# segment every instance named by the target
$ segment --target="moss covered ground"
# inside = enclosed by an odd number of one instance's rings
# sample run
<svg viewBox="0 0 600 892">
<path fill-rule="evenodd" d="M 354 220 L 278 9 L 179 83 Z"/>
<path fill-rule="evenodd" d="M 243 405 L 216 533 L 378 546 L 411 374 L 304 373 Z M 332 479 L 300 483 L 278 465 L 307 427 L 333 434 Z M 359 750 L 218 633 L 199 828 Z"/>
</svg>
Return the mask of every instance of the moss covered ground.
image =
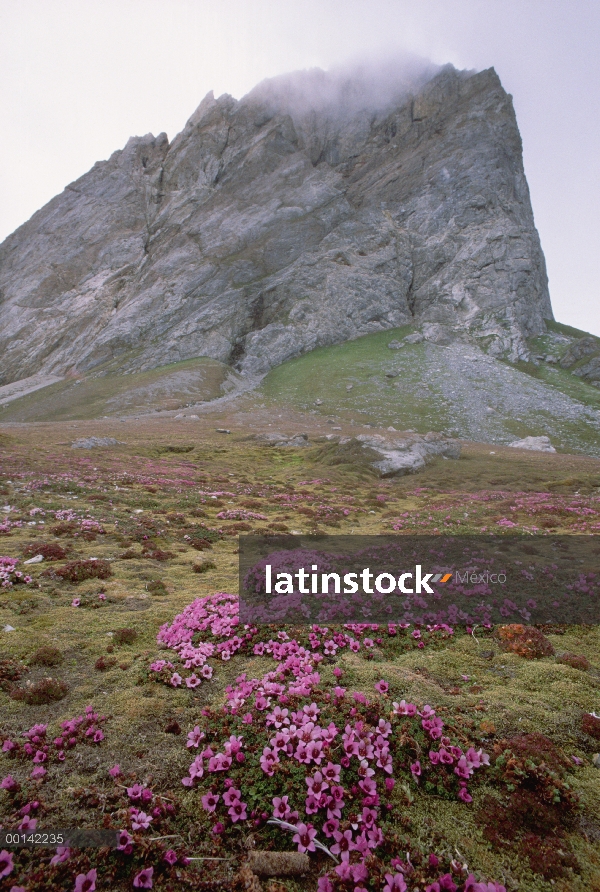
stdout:
<svg viewBox="0 0 600 892">
<path fill-rule="evenodd" d="M 591 713 L 600 714 L 600 633 L 597 627 L 545 627 L 554 654 L 531 660 L 504 650 L 494 630 L 412 636 L 412 630 L 353 630 L 357 652 L 347 646 L 341 628 L 310 639 L 309 628 L 228 629 L 215 592 L 236 596 L 238 536 L 248 531 L 357 532 L 478 532 L 509 515 L 516 528 L 594 536 L 600 528 L 600 461 L 584 456 L 531 453 L 466 443 L 459 461 L 436 461 L 418 475 L 382 481 L 358 465 L 325 462 L 325 419 L 301 418 L 315 445 L 300 449 L 274 449 L 251 437 L 245 415 L 222 412 L 192 425 L 163 420 L 3 426 L 0 438 L 0 556 L 16 561 L 0 591 L 0 698 L 2 754 L 0 813 L 2 829 L 107 827 L 127 832 L 120 849 L 5 849 L 12 856 L 0 864 L 0 889 L 22 888 L 30 892 L 75 889 L 87 877 L 99 889 L 242 889 L 240 865 L 250 849 L 297 850 L 290 831 L 265 823 L 273 811 L 272 798 L 285 796 L 330 848 L 319 814 L 304 815 L 305 777 L 318 769 L 283 757 L 271 776 L 259 762 L 274 730 L 263 728 L 277 697 L 264 709 L 256 693 L 242 695 L 249 680 L 264 680 L 278 665 L 271 642 L 291 640 L 319 657 L 308 693 L 283 694 L 290 712 L 316 703 L 324 726 L 363 722 L 364 732 L 390 720 L 393 775 L 375 768 L 379 794 L 372 803 L 385 838 L 365 859 L 355 850 L 347 863 L 364 863 L 366 874 L 336 874 L 334 857 L 309 849 L 310 873 L 304 877 L 261 881 L 265 890 L 314 890 L 327 871 L 332 889 L 403 889 L 464 889 L 469 876 L 487 890 L 600 890 L 600 769 L 592 763 L 600 745 Z M 194 645 L 209 644 L 211 674 L 184 667 L 170 638 L 156 636 L 192 603 L 208 597 L 218 626 L 194 632 Z M 450 745 L 488 754 L 491 763 L 476 769 L 464 795 L 456 774 L 429 766 L 427 751 L 441 743 L 423 730 L 427 705 L 437 713 Z M 188 786 L 181 783 L 204 745 L 221 754 L 230 735 L 243 738 L 243 757 L 224 773 L 207 771 Z M 357 836 L 362 794 L 351 761 L 346 785 L 348 828 Z M 225 773 L 246 802 L 246 817 L 233 822 L 223 804 Z M 71 441 L 89 435 L 115 437 L 118 446 L 72 450 Z M 268 411 L 251 413 L 255 432 L 268 431 Z M 298 429 L 299 417 L 288 415 L 274 421 L 290 433 Z M 210 791 L 222 797 L 214 814 L 201 801 Z M 147 827 L 134 827 L 134 807 L 152 819 Z M 402 700 L 417 707 L 417 717 L 393 710 Z M 198 747 L 186 745 L 195 727 L 204 737 Z M 328 655 L 324 641 L 339 635 L 336 653 Z M 26 566 L 24 560 L 41 552 L 48 558 Z M 332 746 L 329 756 L 337 763 L 344 748 Z M 565 663 L 564 652 L 584 659 Z M 232 712 L 236 695 L 246 702 Z M 185 683 L 172 685 L 176 671 Z"/>
</svg>

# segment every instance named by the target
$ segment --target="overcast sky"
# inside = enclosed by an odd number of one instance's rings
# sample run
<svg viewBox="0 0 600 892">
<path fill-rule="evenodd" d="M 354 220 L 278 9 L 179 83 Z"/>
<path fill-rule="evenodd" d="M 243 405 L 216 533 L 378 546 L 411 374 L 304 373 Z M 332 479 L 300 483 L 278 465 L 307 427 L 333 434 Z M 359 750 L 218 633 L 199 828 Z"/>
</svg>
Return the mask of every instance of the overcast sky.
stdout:
<svg viewBox="0 0 600 892">
<path fill-rule="evenodd" d="M 552 301 L 556 319 L 600 335 L 600 293 L 598 283 L 600 172 L 600 0 L 240 0 L 0 0 L 0 119 L 2 155 L 0 167 L 0 241 L 70 182 L 126 143 L 129 136 L 166 131 L 172 140 L 208 90 L 240 97 L 264 78 L 291 70 L 316 66 L 327 68 L 352 57 L 409 50 L 440 64 L 451 62 L 459 68 L 496 68 L 507 91 L 512 93 L 524 145 L 524 158 L 536 222 L 547 261 Z"/>
</svg>

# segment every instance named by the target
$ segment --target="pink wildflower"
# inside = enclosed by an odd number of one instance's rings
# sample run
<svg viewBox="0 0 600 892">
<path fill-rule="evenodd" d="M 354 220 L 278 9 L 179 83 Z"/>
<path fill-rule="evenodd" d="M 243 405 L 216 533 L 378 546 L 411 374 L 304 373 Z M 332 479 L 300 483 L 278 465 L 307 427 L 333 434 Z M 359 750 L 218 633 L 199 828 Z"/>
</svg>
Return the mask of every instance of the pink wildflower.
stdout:
<svg viewBox="0 0 600 892">
<path fill-rule="evenodd" d="M 144 788 L 140 784 L 135 784 L 126 790 L 128 796 L 131 801 L 140 801 L 142 793 Z"/>
<path fill-rule="evenodd" d="M 399 703 L 393 702 L 393 713 L 396 715 L 405 715 L 412 716 L 416 715 L 417 709 L 415 705 L 410 703 L 407 704 L 405 700 L 403 700 Z"/>
<path fill-rule="evenodd" d="M 228 810 L 228 814 L 229 814 L 233 823 L 243 820 L 247 820 L 246 803 L 236 800 L 231 806 Z"/>
<path fill-rule="evenodd" d="M 228 807 L 241 800 L 241 790 L 231 787 L 224 793 L 223 798 L 224 802 Z"/>
<path fill-rule="evenodd" d="M 287 820 L 287 819 L 291 812 L 291 808 L 289 804 L 289 799 L 288 795 L 284 795 L 282 798 L 277 797 L 273 798 L 272 802 L 273 806 L 273 813 L 275 817 L 281 820 Z"/>
<path fill-rule="evenodd" d="M 117 849 L 120 851 L 124 851 L 126 854 L 130 854 L 133 848 L 133 838 L 126 829 L 119 832 Z"/>
<path fill-rule="evenodd" d="M 13 859 L 13 854 L 3 849 L 0 853 L 0 878 L 6 877 L 11 873 L 14 868 Z"/>
<path fill-rule="evenodd" d="M 297 843 L 299 853 L 305 853 L 309 851 L 315 851 L 314 839 L 316 836 L 316 831 L 311 824 L 298 823 L 297 826 L 297 832 L 293 837 L 293 842 Z"/>
<path fill-rule="evenodd" d="M 349 861 L 350 852 L 353 847 L 352 834 L 352 830 L 347 830 L 343 833 L 339 831 L 334 832 L 335 843 L 331 848 L 331 853 L 339 855 L 342 861 Z"/>
<path fill-rule="evenodd" d="M 440 877 L 439 880 L 427 887 L 426 888 L 426 892 L 456 892 L 457 887 L 452 878 L 451 874 L 448 873 Z"/>
<path fill-rule="evenodd" d="M 273 776 L 274 772 L 274 765 L 280 761 L 277 753 L 266 746 L 263 750 L 263 754 L 260 759 L 260 764 L 263 771 L 269 776 Z"/>
<path fill-rule="evenodd" d="M 188 733 L 186 746 L 189 748 L 193 747 L 197 748 L 201 740 L 204 739 L 205 735 L 198 726 L 195 726 L 193 730 Z"/>
<path fill-rule="evenodd" d="M 341 766 L 330 762 L 322 769 L 322 775 L 324 779 L 330 783 L 334 784 L 339 783 L 341 774 Z"/>
<path fill-rule="evenodd" d="M 51 865 L 56 865 L 64 862 L 68 860 L 70 856 L 71 852 L 69 847 L 58 846 L 56 850 L 56 855 L 53 856 L 50 862 Z"/>
<path fill-rule="evenodd" d="M 97 872 L 95 869 L 91 869 L 87 874 L 79 874 L 76 879 L 74 890 L 77 892 L 94 892 L 96 885 Z"/>
<path fill-rule="evenodd" d="M 209 793 L 202 797 L 202 803 L 204 810 L 210 813 L 215 811 L 220 798 L 219 794 Z M 225 796 L 229 795 L 226 792 Z"/>
<path fill-rule="evenodd" d="M 134 877 L 133 886 L 137 888 L 152 888 L 153 884 L 153 867 L 144 868 L 144 869 Z"/>
<path fill-rule="evenodd" d="M 0 788 L 8 790 L 9 792 L 18 789 L 19 785 L 12 775 L 7 775 L 0 783 Z"/>
<path fill-rule="evenodd" d="M 407 886 L 403 876 L 400 872 L 393 875 L 388 873 L 385 874 L 386 884 L 384 887 L 383 892 L 406 892 Z"/>
<path fill-rule="evenodd" d="M 333 837 L 335 831 L 339 830 L 339 820 L 335 818 L 329 818 L 323 825 L 323 831 L 327 837 Z"/>
<path fill-rule="evenodd" d="M 148 829 L 153 819 L 153 818 L 142 811 L 136 812 L 137 813 L 132 815 L 132 826 L 133 830 Z"/>
<path fill-rule="evenodd" d="M 463 802 L 468 803 L 472 802 L 472 797 L 468 792 L 466 787 L 461 787 L 458 793 L 458 798 L 462 800 Z"/>
</svg>

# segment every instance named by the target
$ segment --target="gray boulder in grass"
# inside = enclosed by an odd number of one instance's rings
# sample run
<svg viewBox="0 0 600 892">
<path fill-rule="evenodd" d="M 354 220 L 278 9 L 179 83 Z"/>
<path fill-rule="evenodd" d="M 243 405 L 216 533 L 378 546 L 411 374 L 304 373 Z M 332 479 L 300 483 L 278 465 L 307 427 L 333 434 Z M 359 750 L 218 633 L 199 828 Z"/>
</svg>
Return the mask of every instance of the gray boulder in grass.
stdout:
<svg viewBox="0 0 600 892">
<path fill-rule="evenodd" d="M 538 451 L 551 453 L 555 453 L 556 449 L 552 446 L 548 436 L 541 436 L 537 437 L 529 436 L 519 440 L 517 440 L 509 444 L 510 447 L 523 449 L 533 451 Z"/>
<path fill-rule="evenodd" d="M 447 438 L 436 432 L 431 432 L 422 437 L 418 435 L 404 439 L 389 439 L 376 435 L 360 435 L 355 439 L 360 442 L 364 448 L 370 452 L 374 459 L 370 463 L 375 470 L 383 477 L 400 476 L 418 471 L 431 461 L 434 456 L 440 455 L 446 458 L 459 459 L 462 447 L 458 441 Z"/>
</svg>

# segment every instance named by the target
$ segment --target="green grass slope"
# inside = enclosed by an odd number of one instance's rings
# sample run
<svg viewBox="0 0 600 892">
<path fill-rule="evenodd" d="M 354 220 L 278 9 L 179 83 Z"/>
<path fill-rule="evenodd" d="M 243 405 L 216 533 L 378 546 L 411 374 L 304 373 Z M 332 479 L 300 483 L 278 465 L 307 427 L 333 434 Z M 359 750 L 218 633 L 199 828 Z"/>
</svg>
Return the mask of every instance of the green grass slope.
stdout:
<svg viewBox="0 0 600 892">
<path fill-rule="evenodd" d="M 61 381 L 13 401 L 0 410 L 0 422 L 13 422 L 83 420 L 159 410 L 179 409 L 197 402 L 210 400 L 223 395 L 228 389 L 233 387 L 237 376 L 228 366 L 209 358 L 195 358 L 146 371 L 127 375 L 107 374 L 100 376 Z"/>
<path fill-rule="evenodd" d="M 423 433 L 429 430 L 445 430 L 465 439 L 494 443 L 506 443 L 525 436 L 548 435 L 557 449 L 600 455 L 600 391 L 558 367 L 525 363 L 513 366 L 487 355 L 471 344 L 458 342 L 446 347 L 425 341 L 394 350 L 387 346 L 391 341 L 403 338 L 411 329 L 406 327 L 366 336 L 340 345 L 316 349 L 271 371 L 263 382 L 260 393 L 267 405 L 288 405 L 342 419 Z M 535 345 L 539 351 L 545 345 Z"/>
</svg>

